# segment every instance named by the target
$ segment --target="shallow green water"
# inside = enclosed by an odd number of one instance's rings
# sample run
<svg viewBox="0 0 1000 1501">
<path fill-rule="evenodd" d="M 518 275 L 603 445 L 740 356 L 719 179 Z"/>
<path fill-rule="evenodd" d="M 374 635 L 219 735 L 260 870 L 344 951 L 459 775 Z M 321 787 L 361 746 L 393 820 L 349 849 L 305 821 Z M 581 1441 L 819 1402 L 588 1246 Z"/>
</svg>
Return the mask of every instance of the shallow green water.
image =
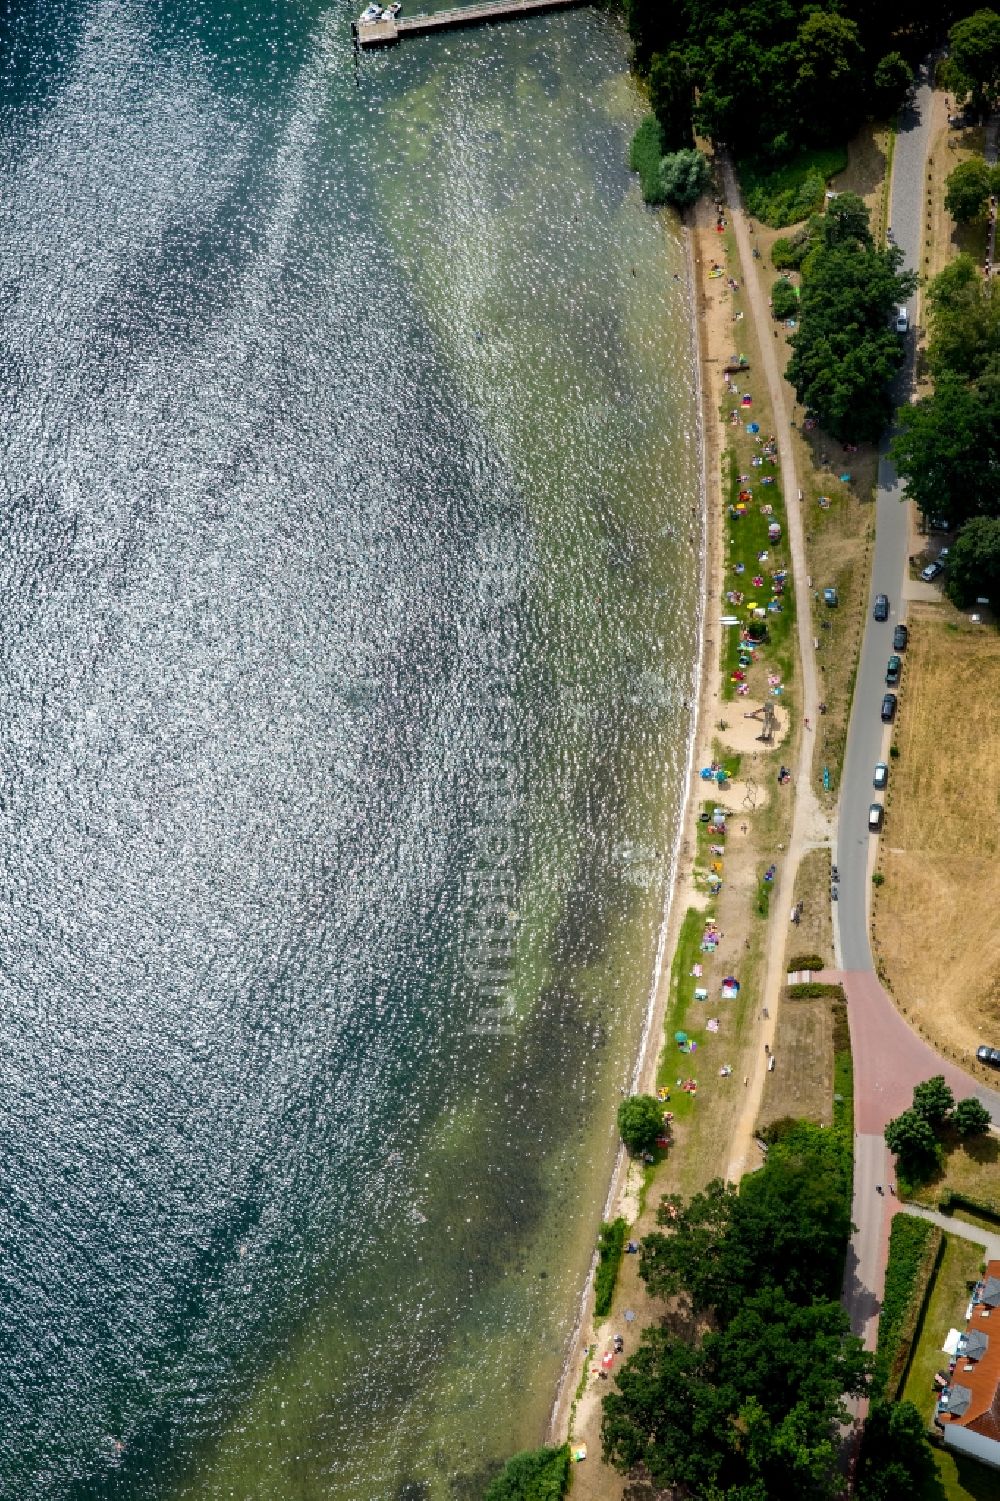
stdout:
<svg viewBox="0 0 1000 1501">
<path fill-rule="evenodd" d="M 635 1062 L 683 781 L 696 635 L 698 456 L 680 237 L 643 209 L 622 163 L 637 111 L 615 22 L 589 11 L 409 44 L 354 65 L 345 10 L 63 3 L 8 23 L 4 132 L 5 368 L 14 397 L 6 437 L 2 711 L 0 998 L 9 1042 L 1 1062 L 11 1180 L 6 1212 L 0 1497 L 477 1497 L 498 1457 L 541 1436 L 573 1321 L 613 1155 L 612 1112 Z"/>
</svg>

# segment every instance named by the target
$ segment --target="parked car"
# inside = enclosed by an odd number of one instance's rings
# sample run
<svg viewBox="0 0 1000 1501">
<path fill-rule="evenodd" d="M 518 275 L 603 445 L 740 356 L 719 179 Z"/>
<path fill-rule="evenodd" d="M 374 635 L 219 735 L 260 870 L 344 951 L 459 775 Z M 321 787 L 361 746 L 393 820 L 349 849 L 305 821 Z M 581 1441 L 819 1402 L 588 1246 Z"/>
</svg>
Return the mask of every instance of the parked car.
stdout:
<svg viewBox="0 0 1000 1501">
<path fill-rule="evenodd" d="M 874 802 L 870 804 L 868 818 L 868 827 L 870 832 L 878 832 L 881 830 L 883 821 L 883 806 L 879 803 Z"/>
<path fill-rule="evenodd" d="M 837 588 L 828 587 L 823 589 L 823 599 L 825 604 L 829 607 L 837 607 L 839 603 L 839 598 Z"/>
<path fill-rule="evenodd" d="M 935 560 L 922 569 L 920 575 L 921 580 L 928 583 L 932 582 L 944 572 L 944 564 L 938 560 Z"/>
<path fill-rule="evenodd" d="M 887 787 L 888 773 L 889 769 L 887 763 L 878 762 L 874 770 L 873 785 L 876 790 L 883 790 Z"/>
<path fill-rule="evenodd" d="M 901 305 L 896 308 L 895 325 L 895 330 L 897 334 L 904 335 L 908 333 L 909 326 L 907 308 Z"/>
<path fill-rule="evenodd" d="M 888 660 L 885 677 L 886 684 L 890 686 L 895 686 L 899 683 L 901 674 L 901 659 L 898 655 L 892 654 Z"/>
<path fill-rule="evenodd" d="M 874 603 L 874 619 L 879 622 L 884 622 L 888 620 L 889 614 L 889 602 L 888 597 L 881 593 L 876 595 Z"/>
<path fill-rule="evenodd" d="M 1000 1049 L 996 1049 L 982 1044 L 977 1050 L 976 1056 L 978 1061 L 992 1067 L 1000 1067 Z"/>
<path fill-rule="evenodd" d="M 950 521 L 947 517 L 938 515 L 930 518 L 927 524 L 929 531 L 947 533 L 951 531 L 951 525 Z"/>
<path fill-rule="evenodd" d="M 888 693 L 883 696 L 881 711 L 881 718 L 884 723 L 891 723 L 895 717 L 897 706 L 897 696 L 892 693 Z"/>
<path fill-rule="evenodd" d="M 893 650 L 897 652 L 905 650 L 908 643 L 908 627 L 904 624 L 899 624 L 894 628 L 893 639 Z"/>
</svg>

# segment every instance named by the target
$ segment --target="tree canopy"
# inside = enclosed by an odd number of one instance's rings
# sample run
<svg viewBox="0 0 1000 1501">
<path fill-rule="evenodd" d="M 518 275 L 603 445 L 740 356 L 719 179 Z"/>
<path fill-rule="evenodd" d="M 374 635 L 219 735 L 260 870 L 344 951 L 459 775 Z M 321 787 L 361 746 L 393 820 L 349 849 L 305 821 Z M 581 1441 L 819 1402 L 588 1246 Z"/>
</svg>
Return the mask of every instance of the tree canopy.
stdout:
<svg viewBox="0 0 1000 1501">
<path fill-rule="evenodd" d="M 523 1451 L 513 1456 L 486 1491 L 484 1501 L 561 1501 L 568 1486 L 570 1464 L 568 1446 L 564 1445 L 557 1448 L 543 1448 L 532 1451 Z"/>
<path fill-rule="evenodd" d="M 641 1345 L 617 1375 L 617 1390 L 605 1398 L 602 1432 L 606 1458 L 624 1471 L 642 1462 L 656 1485 L 673 1487 L 693 1498 L 765 1501 L 774 1496 L 821 1498 L 836 1494 L 839 1482 L 836 1464 L 843 1395 L 867 1390 L 871 1365 L 837 1298 L 849 1229 L 850 1173 L 838 1134 L 795 1121 L 771 1145 L 764 1168 L 744 1178 L 738 1190 L 717 1180 L 686 1204 L 676 1196 L 662 1200 L 659 1231 L 645 1238 L 640 1271 L 656 1296 L 681 1292 L 712 1325 L 699 1341 L 680 1337 L 659 1326 L 645 1331 Z"/>
<path fill-rule="evenodd" d="M 911 1402 L 892 1402 L 877 1400 L 872 1403 L 865 1425 L 856 1477 L 856 1494 L 860 1501 L 893 1501 L 922 1494 L 925 1482 L 934 1474 L 934 1460 L 927 1438 L 927 1426 L 924 1418 Z"/>
<path fill-rule="evenodd" d="M 948 176 L 946 185 L 945 206 L 958 223 L 967 223 L 984 216 L 990 195 L 993 190 L 994 175 L 984 158 L 976 156 L 959 163 Z"/>
<path fill-rule="evenodd" d="M 662 188 L 665 201 L 681 209 L 692 206 L 709 186 L 710 172 L 706 157 L 694 148 L 666 154 L 662 159 L 660 166 Z"/>
<path fill-rule="evenodd" d="M 664 1129 L 663 1106 L 655 1097 L 648 1095 L 634 1095 L 620 1103 L 617 1114 L 617 1122 L 620 1136 L 628 1151 L 634 1155 L 651 1151 Z"/>
<path fill-rule="evenodd" d="M 813 411 L 830 434 L 841 440 L 877 439 L 892 413 L 888 386 L 903 360 L 903 347 L 890 322 L 895 305 L 904 302 L 916 286 L 916 275 L 902 271 L 902 253 L 896 246 L 883 249 L 873 244 L 864 203 L 853 194 L 843 194 L 832 201 L 823 221 L 822 238 L 804 262 L 799 327 L 790 340 L 792 354 L 786 371 L 800 402 Z"/>
<path fill-rule="evenodd" d="M 962 529 L 951 551 L 947 587 L 950 597 L 958 606 L 966 606 L 982 596 L 993 601 L 1000 600 L 1000 517 L 974 517 Z"/>
<path fill-rule="evenodd" d="M 958 21 L 949 32 L 948 80 L 957 92 L 971 98 L 974 107 L 982 111 L 991 106 L 1000 90 L 1000 14 L 985 7 Z"/>
<path fill-rule="evenodd" d="M 912 85 L 913 73 L 905 55 L 922 56 L 924 36 L 941 21 L 941 10 L 925 0 L 913 0 L 904 13 L 854 0 L 843 0 L 835 6 L 817 6 L 814 0 L 745 0 L 737 6 L 726 0 L 625 0 L 625 13 L 640 70 L 649 74 L 652 104 L 671 150 L 691 143 L 681 133 L 679 115 L 684 102 L 700 134 L 739 146 L 740 155 L 779 159 L 802 146 L 823 145 L 846 138 L 867 113 L 891 114 L 898 109 Z"/>
</svg>

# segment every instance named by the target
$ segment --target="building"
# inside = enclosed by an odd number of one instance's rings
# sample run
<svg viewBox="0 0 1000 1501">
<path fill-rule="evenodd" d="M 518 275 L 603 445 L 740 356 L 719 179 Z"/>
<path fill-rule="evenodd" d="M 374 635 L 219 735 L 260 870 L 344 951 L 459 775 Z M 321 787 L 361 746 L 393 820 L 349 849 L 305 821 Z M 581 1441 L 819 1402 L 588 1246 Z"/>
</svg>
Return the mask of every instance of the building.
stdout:
<svg viewBox="0 0 1000 1501">
<path fill-rule="evenodd" d="M 935 1416 L 946 1446 L 1000 1469 L 1000 1261 L 992 1261 L 987 1264 L 986 1275 L 973 1290 L 965 1331 L 960 1337 L 951 1368 L 949 1383 L 942 1391 Z"/>
</svg>

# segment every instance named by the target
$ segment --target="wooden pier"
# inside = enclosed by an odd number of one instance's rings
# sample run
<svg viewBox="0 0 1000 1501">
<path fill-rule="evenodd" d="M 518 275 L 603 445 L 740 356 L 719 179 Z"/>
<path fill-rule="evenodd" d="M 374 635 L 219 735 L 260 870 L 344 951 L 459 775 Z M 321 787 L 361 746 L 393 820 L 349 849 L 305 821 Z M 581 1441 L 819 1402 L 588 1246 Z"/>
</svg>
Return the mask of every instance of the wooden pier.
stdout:
<svg viewBox="0 0 1000 1501">
<path fill-rule="evenodd" d="M 585 4 L 588 0 L 489 0 L 489 3 L 475 3 L 434 13 L 368 22 L 358 21 L 353 23 L 352 30 L 360 47 L 369 48 L 393 45 L 404 38 L 572 8 Z"/>
</svg>

